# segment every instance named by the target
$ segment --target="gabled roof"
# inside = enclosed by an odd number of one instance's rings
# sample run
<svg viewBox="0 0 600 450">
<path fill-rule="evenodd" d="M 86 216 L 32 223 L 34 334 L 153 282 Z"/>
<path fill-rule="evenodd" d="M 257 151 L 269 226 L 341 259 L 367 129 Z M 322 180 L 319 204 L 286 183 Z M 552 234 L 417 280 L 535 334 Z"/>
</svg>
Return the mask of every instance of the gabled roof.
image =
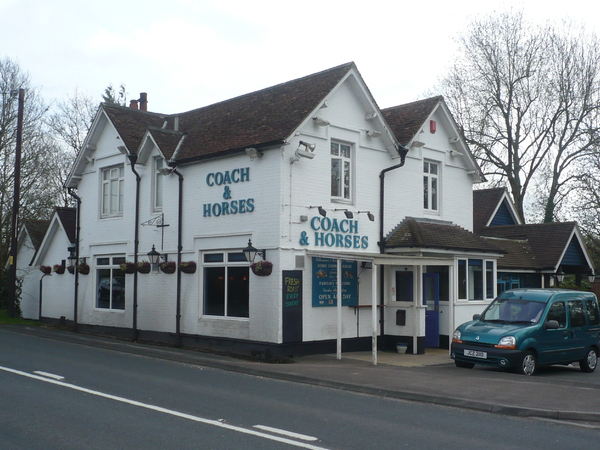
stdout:
<svg viewBox="0 0 600 450">
<path fill-rule="evenodd" d="M 591 261 L 575 222 L 529 224 L 487 227 L 481 230 L 480 234 L 484 237 L 499 238 L 504 240 L 525 241 L 528 248 L 528 253 L 533 257 L 528 261 L 532 264 L 526 268 L 538 270 L 556 270 L 563 262 L 563 257 L 575 236 L 588 266 L 591 267 Z M 514 245 L 509 243 L 502 244 L 501 240 L 493 239 L 494 243 L 508 250 L 508 245 Z M 511 268 L 509 264 L 505 265 L 503 261 L 499 261 L 499 267 Z M 521 258 L 519 264 L 522 264 L 528 260 Z M 514 255 L 514 260 L 519 260 L 519 255 Z M 518 267 L 515 264 L 512 268 Z"/>
<path fill-rule="evenodd" d="M 505 188 L 492 188 L 488 189 L 479 189 L 473 191 L 473 228 L 475 233 L 479 234 L 484 227 L 492 225 L 499 213 L 509 215 L 511 224 L 520 224 L 521 222 L 517 214 L 513 204 Z M 502 223 L 505 225 L 509 225 L 509 223 Z"/>
<path fill-rule="evenodd" d="M 381 110 L 385 119 L 390 126 L 397 139 L 403 146 L 407 146 L 419 132 L 428 118 L 443 99 L 442 95 L 389 108 Z"/>
<path fill-rule="evenodd" d="M 30 238 L 32 244 L 37 251 L 47 231 L 50 221 L 48 220 L 24 220 L 23 226 Z"/>
<path fill-rule="evenodd" d="M 69 207 L 60 207 L 56 209 L 56 213 L 70 242 L 76 242 L 76 209 Z"/>
<path fill-rule="evenodd" d="M 44 257 L 57 233 L 60 228 L 64 231 L 65 236 L 69 243 L 76 243 L 76 209 L 68 207 L 61 207 L 56 209 L 45 234 L 30 264 L 31 265 L 37 265 Z M 67 253 L 67 248 L 64 248 L 65 254 Z"/>
<path fill-rule="evenodd" d="M 407 218 L 394 229 L 387 238 L 385 242 L 385 248 L 415 248 L 447 250 L 475 251 L 480 252 L 503 253 L 503 251 L 489 240 L 484 239 L 459 226 L 449 223 L 411 218 Z"/>
</svg>

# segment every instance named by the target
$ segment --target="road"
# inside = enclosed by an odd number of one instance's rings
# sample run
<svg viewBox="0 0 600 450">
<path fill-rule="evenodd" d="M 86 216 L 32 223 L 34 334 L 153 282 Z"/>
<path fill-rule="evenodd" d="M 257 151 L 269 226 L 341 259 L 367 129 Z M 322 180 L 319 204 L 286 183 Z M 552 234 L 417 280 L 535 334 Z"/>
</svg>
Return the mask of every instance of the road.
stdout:
<svg viewBox="0 0 600 450">
<path fill-rule="evenodd" d="M 409 402 L 253 376 L 122 352 L 98 348 L 13 332 L 0 328 L 0 449 L 134 449 L 268 449 L 297 448 L 320 449 L 483 448 L 498 449 L 521 448 L 596 448 L 600 431 L 535 420 L 495 416 L 484 413 Z"/>
</svg>

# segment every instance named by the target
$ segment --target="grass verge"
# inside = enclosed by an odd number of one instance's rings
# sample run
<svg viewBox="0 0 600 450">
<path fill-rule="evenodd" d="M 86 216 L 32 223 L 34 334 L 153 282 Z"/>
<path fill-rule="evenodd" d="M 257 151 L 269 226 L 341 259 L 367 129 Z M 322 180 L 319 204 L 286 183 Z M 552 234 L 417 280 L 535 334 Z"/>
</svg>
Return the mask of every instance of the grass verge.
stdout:
<svg viewBox="0 0 600 450">
<path fill-rule="evenodd" d="M 39 321 L 30 320 L 19 317 L 9 318 L 7 309 L 0 309 L 0 324 L 6 324 L 29 325 L 39 325 Z"/>
</svg>

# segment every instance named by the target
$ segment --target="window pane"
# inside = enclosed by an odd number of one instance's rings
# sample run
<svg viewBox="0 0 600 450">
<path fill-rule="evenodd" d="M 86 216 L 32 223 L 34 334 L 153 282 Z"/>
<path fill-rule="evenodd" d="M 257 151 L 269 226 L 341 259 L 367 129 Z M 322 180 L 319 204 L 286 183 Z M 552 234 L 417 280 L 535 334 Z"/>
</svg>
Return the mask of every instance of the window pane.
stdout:
<svg viewBox="0 0 600 450">
<path fill-rule="evenodd" d="M 113 260 L 113 265 L 119 265 L 125 263 L 126 259 L 125 257 L 114 257 Z"/>
<path fill-rule="evenodd" d="M 557 302 L 552 305 L 550 309 L 546 320 L 556 320 L 559 324 L 560 329 L 566 327 L 566 310 L 564 302 Z"/>
<path fill-rule="evenodd" d="M 97 265 L 109 265 L 110 263 L 110 258 L 106 257 L 101 257 L 103 258 L 97 258 Z"/>
<path fill-rule="evenodd" d="M 344 162 L 344 198 L 349 200 L 350 196 L 350 163 L 348 162 Z"/>
<path fill-rule="evenodd" d="M 331 196 L 336 197 L 341 197 L 341 159 L 332 159 L 331 164 Z"/>
<path fill-rule="evenodd" d="M 204 314 L 208 315 L 225 316 L 225 267 L 206 267 L 204 270 Z"/>
<path fill-rule="evenodd" d="M 227 315 L 233 317 L 249 317 L 249 267 L 228 267 L 227 305 L 228 305 Z"/>
<path fill-rule="evenodd" d="M 493 286 L 494 286 L 493 279 L 493 262 L 487 260 L 486 265 L 486 298 L 490 299 L 494 297 Z"/>
<path fill-rule="evenodd" d="M 97 297 L 96 308 L 110 308 L 111 284 L 111 269 L 97 269 L 97 278 L 98 282 L 97 289 Z"/>
<path fill-rule="evenodd" d="M 424 195 L 423 197 L 424 201 L 424 208 L 427 209 L 429 208 L 429 194 L 428 189 L 429 185 L 428 178 L 426 175 L 423 179 L 423 183 Z"/>
<path fill-rule="evenodd" d="M 432 184 L 431 191 L 431 209 L 433 210 L 437 210 L 438 208 L 437 203 L 437 178 L 432 178 L 431 183 Z"/>
<path fill-rule="evenodd" d="M 437 171 L 438 167 L 437 164 L 430 163 L 429 166 L 429 173 L 435 175 L 437 175 L 438 172 Z"/>
<path fill-rule="evenodd" d="M 104 183 L 102 187 L 103 192 L 102 205 L 102 215 L 106 215 L 110 213 L 109 206 L 110 202 L 109 191 L 109 185 L 108 183 Z"/>
<path fill-rule="evenodd" d="M 125 274 L 120 269 L 111 269 L 113 274 L 112 283 L 112 309 L 125 310 Z"/>
<path fill-rule="evenodd" d="M 581 327 L 586 325 L 585 315 L 583 308 L 583 302 L 578 300 L 576 301 L 568 301 L 569 309 L 570 323 L 571 327 Z"/>
<path fill-rule="evenodd" d="M 423 168 L 423 172 L 425 173 L 429 173 L 429 164 L 428 162 L 424 162 Z"/>
<path fill-rule="evenodd" d="M 331 145 L 331 154 L 337 156 L 339 156 L 339 144 L 332 142 Z"/>
<path fill-rule="evenodd" d="M 341 156 L 342 156 L 346 158 L 350 158 L 350 151 L 351 147 L 348 145 L 343 145 L 342 143 L 341 148 Z"/>
<path fill-rule="evenodd" d="M 483 300 L 483 279 L 482 260 L 473 260 L 469 259 L 469 269 L 468 273 L 469 285 L 469 300 Z"/>
<path fill-rule="evenodd" d="M 204 262 L 207 263 L 222 262 L 224 261 L 223 254 L 224 253 L 219 253 L 215 254 L 204 254 Z"/>
<path fill-rule="evenodd" d="M 458 260 L 458 288 L 459 294 L 458 299 L 467 299 L 466 291 L 467 293 L 466 284 L 467 280 L 466 279 L 466 260 Z"/>
<path fill-rule="evenodd" d="M 247 262 L 246 259 L 245 254 L 242 252 L 238 252 L 240 253 L 228 253 L 228 261 L 231 262 Z"/>
<path fill-rule="evenodd" d="M 589 301 L 586 301 L 586 307 L 588 316 L 589 324 L 592 325 L 596 325 L 600 324 L 600 318 L 599 314 L 598 307 L 595 301 L 591 300 L 587 300 Z"/>
</svg>

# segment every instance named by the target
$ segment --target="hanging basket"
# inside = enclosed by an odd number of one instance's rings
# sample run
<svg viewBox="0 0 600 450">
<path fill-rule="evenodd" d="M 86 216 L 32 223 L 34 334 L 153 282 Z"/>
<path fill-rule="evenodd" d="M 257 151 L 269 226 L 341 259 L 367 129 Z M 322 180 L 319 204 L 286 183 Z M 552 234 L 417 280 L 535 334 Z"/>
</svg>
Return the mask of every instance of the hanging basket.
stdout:
<svg viewBox="0 0 600 450">
<path fill-rule="evenodd" d="M 40 266 L 40 270 L 45 274 L 47 275 L 51 273 L 52 269 L 50 266 L 42 266 L 44 265 Z"/>
<path fill-rule="evenodd" d="M 151 266 L 149 262 L 138 262 L 138 264 L 137 269 L 138 273 L 146 274 L 150 273 L 151 269 Z"/>
<path fill-rule="evenodd" d="M 60 274 L 64 274 L 65 270 L 65 267 L 66 266 L 57 264 L 58 265 L 54 265 L 53 270 L 55 273 Z"/>
<path fill-rule="evenodd" d="M 87 264 L 82 264 L 77 267 L 77 271 L 81 274 L 84 275 L 88 275 L 90 272 L 90 266 Z"/>
<path fill-rule="evenodd" d="M 126 262 L 120 265 L 121 269 L 121 270 L 127 274 L 132 274 L 135 272 L 136 268 L 135 264 L 131 262 Z"/>
<path fill-rule="evenodd" d="M 273 265 L 271 262 L 267 261 L 260 261 L 252 264 L 251 267 L 253 273 L 258 276 L 267 276 L 271 275 L 273 269 Z"/>
<path fill-rule="evenodd" d="M 188 274 L 192 274 L 196 272 L 196 268 L 197 268 L 196 264 L 193 260 L 188 262 L 182 262 L 179 267 L 181 271 L 182 272 Z"/>
<path fill-rule="evenodd" d="M 168 261 L 170 262 L 163 263 L 159 265 L 160 269 L 163 273 L 169 274 L 173 274 L 176 270 L 176 263 L 173 261 Z"/>
</svg>

